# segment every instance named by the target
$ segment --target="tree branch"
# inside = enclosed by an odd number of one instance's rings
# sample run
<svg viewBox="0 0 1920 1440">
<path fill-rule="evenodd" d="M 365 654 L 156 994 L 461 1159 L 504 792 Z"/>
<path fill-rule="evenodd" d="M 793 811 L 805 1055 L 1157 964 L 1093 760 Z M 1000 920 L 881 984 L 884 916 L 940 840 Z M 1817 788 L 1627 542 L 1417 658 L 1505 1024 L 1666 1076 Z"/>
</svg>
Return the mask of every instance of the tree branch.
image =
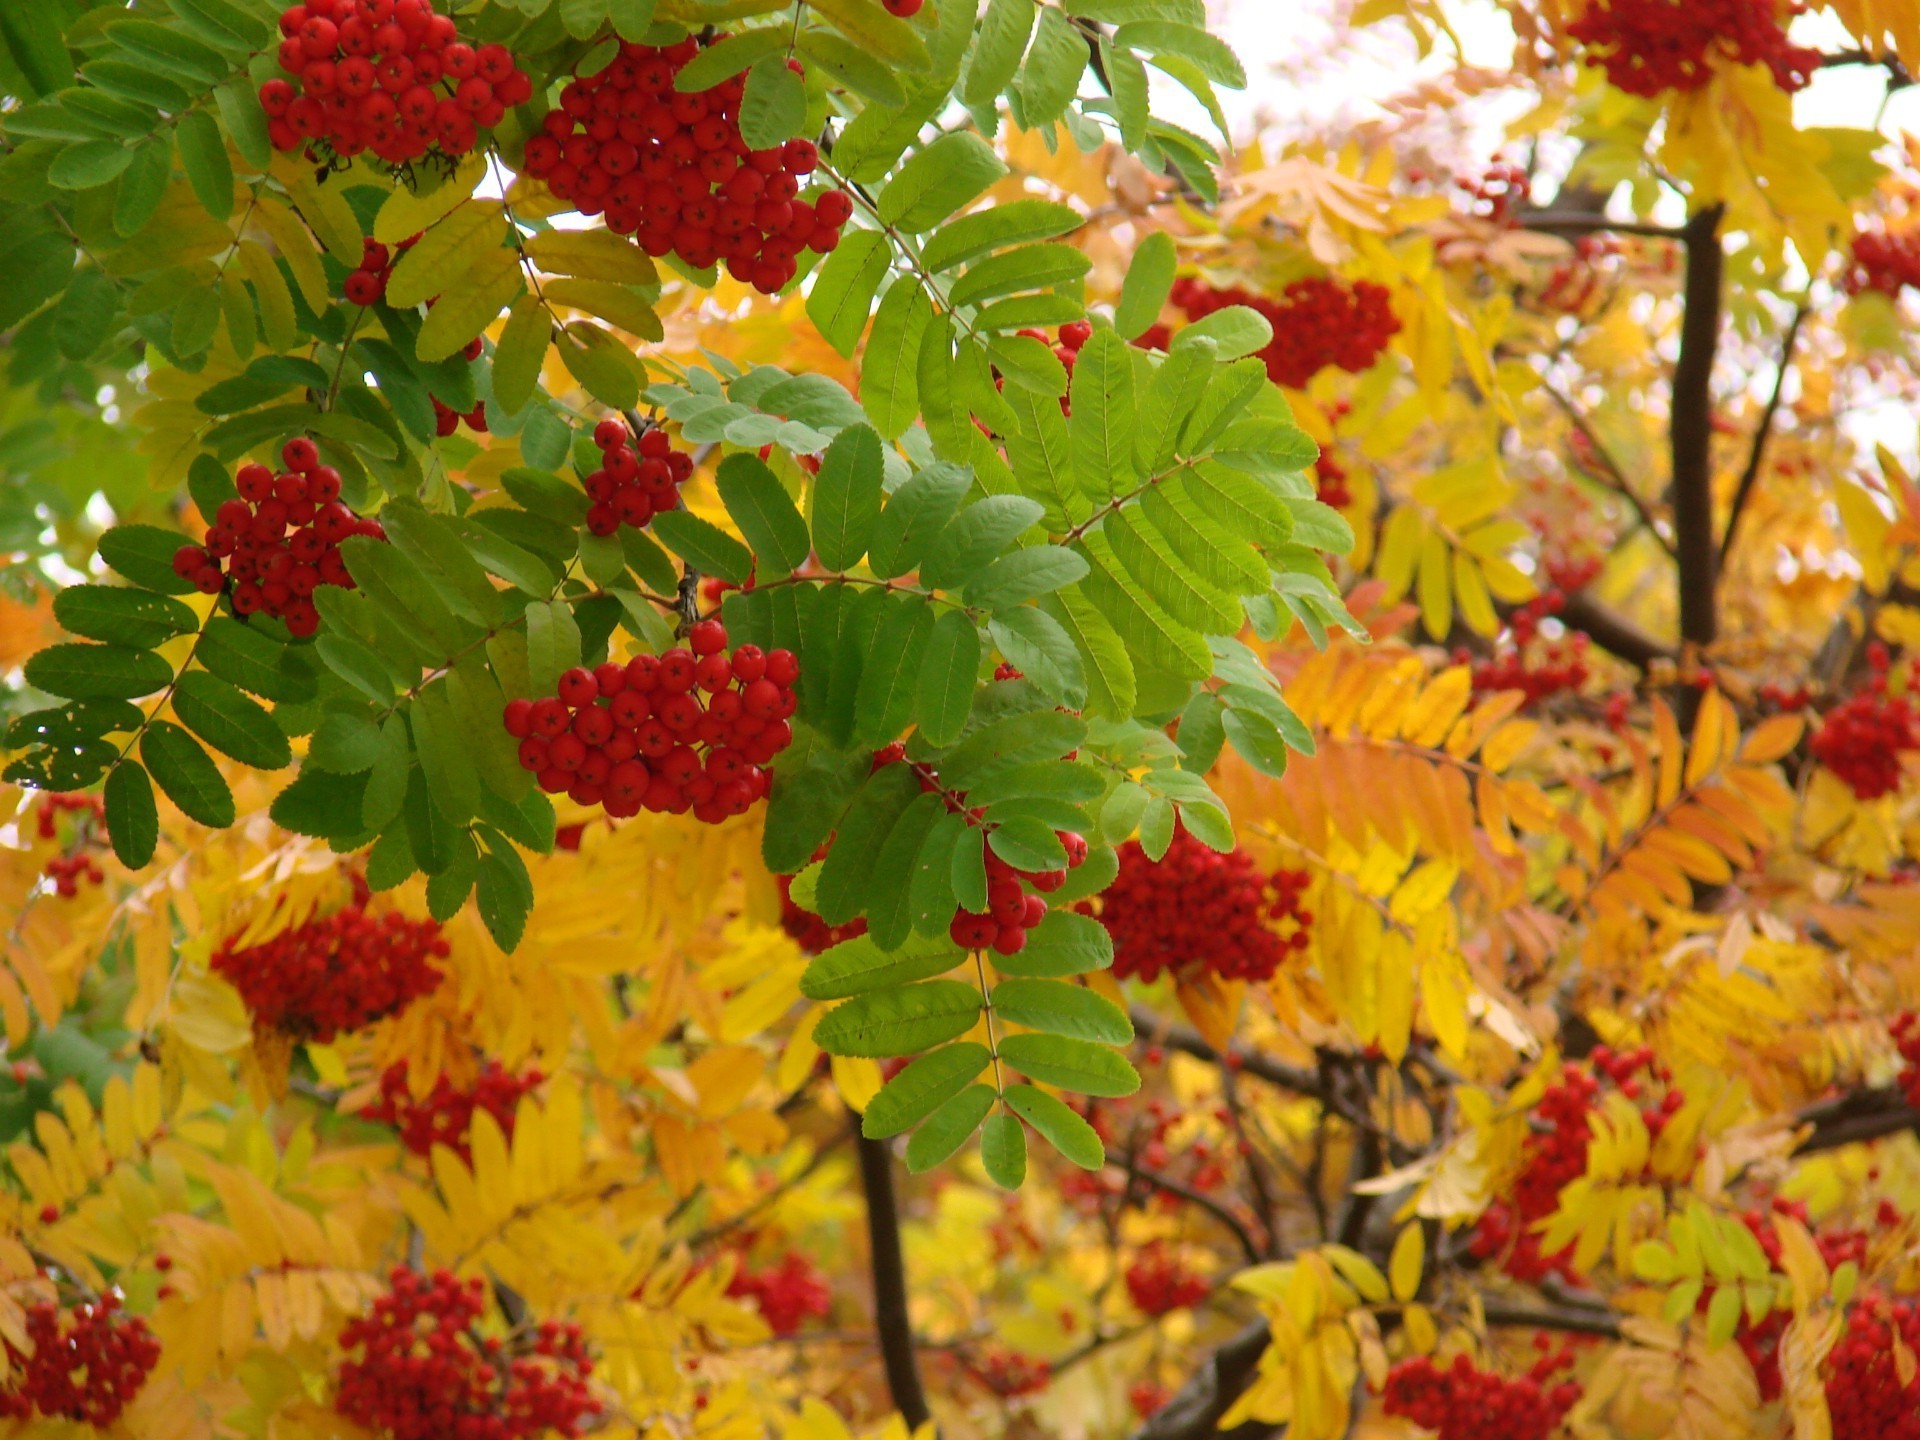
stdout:
<svg viewBox="0 0 1920 1440">
<path fill-rule="evenodd" d="M 854 1114 L 850 1119 L 856 1133 L 862 1179 L 867 1205 L 871 1271 L 874 1285 L 876 1335 L 893 1404 L 911 1429 L 931 1419 L 916 1360 L 908 1312 L 906 1281 L 892 1171 L 892 1153 L 886 1144 L 858 1134 L 860 1118 Z"/>
<path fill-rule="evenodd" d="M 1521 216 L 1523 228 L 1558 234 L 1578 234 L 1610 232 L 1665 239 L 1680 240 L 1688 238 L 1685 230 L 1648 222 L 1608 220 L 1605 216 L 1579 212 L 1542 211 Z"/>
<path fill-rule="evenodd" d="M 1784 337 L 1775 381 L 1752 440 L 1748 460 L 1737 485 L 1721 540 L 1716 578 L 1732 548 L 1739 523 L 1763 465 L 1765 450 L 1782 401 L 1785 382 L 1790 369 L 1798 335 L 1809 310 L 1804 304 L 1797 307 Z"/>
<path fill-rule="evenodd" d="M 1909 1104 L 1898 1088 L 1859 1091 L 1803 1108 L 1796 1117 L 1799 1123 L 1812 1125 L 1812 1132 L 1794 1149 L 1797 1156 L 1835 1149 L 1851 1143 L 1869 1141 L 1907 1132 L 1920 1132 L 1920 1110 Z"/>
<path fill-rule="evenodd" d="M 1672 504 L 1679 575 L 1680 633 L 1684 644 L 1704 649 L 1716 639 L 1715 585 L 1717 561 L 1712 509 L 1711 468 L 1712 408 L 1711 380 L 1720 321 L 1723 257 L 1717 230 L 1724 208 L 1716 205 L 1694 214 L 1685 228 L 1687 250 L 1680 350 L 1673 377 L 1670 422 Z"/>
<path fill-rule="evenodd" d="M 1630 621 L 1607 607 L 1583 590 L 1567 595 L 1557 616 L 1565 625 L 1585 633 L 1593 642 L 1614 655 L 1644 670 L 1655 660 L 1673 657 L 1671 649 L 1641 630 Z"/>
<path fill-rule="evenodd" d="M 1486 1323 L 1493 1327 L 1552 1330 L 1618 1339 L 1621 1333 L 1619 1317 L 1609 1312 L 1596 1310 L 1539 1309 L 1516 1305 L 1486 1304 L 1482 1307 Z"/>
<path fill-rule="evenodd" d="M 1268 1257 L 1244 1221 L 1214 1197 L 1174 1179 L 1143 1167 L 1132 1155 L 1110 1148 L 1107 1152 L 1107 1162 L 1152 1187 L 1178 1197 L 1206 1211 L 1231 1231 L 1251 1264 L 1258 1264 Z"/>
<path fill-rule="evenodd" d="M 1202 1440 L 1215 1434 L 1219 1421 L 1249 1383 L 1270 1340 L 1270 1329 L 1265 1319 L 1250 1322 L 1212 1354 L 1205 1363 L 1164 1406 L 1135 1431 L 1132 1440 Z"/>
<path fill-rule="evenodd" d="M 1167 1020 L 1148 1007 L 1136 1004 L 1128 1009 L 1135 1030 L 1151 1043 L 1157 1043 L 1211 1063 L 1223 1064 L 1223 1056 L 1193 1028 Z M 1240 1072 L 1301 1094 L 1317 1095 L 1321 1087 L 1315 1072 L 1291 1066 L 1234 1044 L 1230 1052 L 1238 1058 Z"/>
</svg>

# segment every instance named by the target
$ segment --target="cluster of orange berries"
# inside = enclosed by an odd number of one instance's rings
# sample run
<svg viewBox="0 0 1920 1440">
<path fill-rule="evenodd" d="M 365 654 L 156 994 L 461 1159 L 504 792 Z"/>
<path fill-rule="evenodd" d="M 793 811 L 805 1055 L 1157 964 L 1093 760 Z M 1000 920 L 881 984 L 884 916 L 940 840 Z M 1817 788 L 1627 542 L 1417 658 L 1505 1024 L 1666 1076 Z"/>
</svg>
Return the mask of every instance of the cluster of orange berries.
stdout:
<svg viewBox="0 0 1920 1440">
<path fill-rule="evenodd" d="M 312 146 L 345 160 L 365 152 L 397 167 L 431 156 L 450 161 L 475 149 L 479 131 L 497 125 L 507 109 L 532 99 L 533 83 L 504 45 L 489 44 L 474 48 L 461 41 L 452 18 L 435 13 L 431 0 L 306 0 L 281 12 L 278 63 L 287 77 L 267 80 L 258 91 L 273 147 L 284 152 Z"/>
<path fill-rule="evenodd" d="M 664 430 L 651 426 L 635 438 L 621 421 L 609 419 L 597 423 L 592 437 L 602 456 L 601 465 L 586 476 L 583 483 L 591 502 L 585 522 L 593 535 L 613 536 L 621 526 L 645 527 L 654 515 L 677 507 L 680 487 L 691 477 L 694 467 L 692 456 L 675 448 Z"/>
<path fill-rule="evenodd" d="M 1903 1063 L 1897 1082 L 1910 1105 L 1920 1109 L 1920 1016 L 1908 1010 L 1897 1016 L 1889 1027 Z"/>
<path fill-rule="evenodd" d="M 610 817 L 629 818 L 642 810 L 693 815 L 704 823 L 716 824 L 746 812 L 771 789 L 770 761 L 791 743 L 799 664 L 790 651 L 743 645 L 727 653 L 728 635 L 722 622 L 709 618 L 690 627 L 687 647 L 566 672 L 559 678 L 557 696 L 509 701 L 502 716 L 507 733 L 519 741 L 518 760 L 548 793 L 566 793 L 576 804 L 603 806 Z"/>
<path fill-rule="evenodd" d="M 1873 290 L 1896 297 L 1905 286 L 1920 288 L 1920 231 L 1893 233 L 1874 231 L 1857 234 L 1852 243 L 1852 264 L 1843 282 L 1850 293 Z"/>
<path fill-rule="evenodd" d="M 212 968 L 236 987 L 258 1026 L 275 1029 L 302 1041 L 322 1044 L 395 1013 L 436 989 L 444 976 L 430 961 L 451 954 L 438 924 L 429 919 L 414 920 L 393 909 L 378 915 L 369 913 L 370 891 L 361 877 L 354 875 L 352 901 L 326 917 L 317 916 L 254 945 L 236 948 L 230 939 L 211 957 Z"/>
<path fill-rule="evenodd" d="M 594 1368 L 577 1325 L 546 1322 L 506 1339 L 482 1335 L 477 1327 L 485 1308 L 484 1285 L 478 1278 L 462 1283 L 446 1270 L 427 1278 L 403 1267 L 390 1272 L 390 1289 L 375 1300 L 369 1313 L 349 1322 L 338 1337 L 341 1349 L 361 1353 L 341 1363 L 333 1407 L 345 1418 L 400 1440 L 530 1440 L 552 1431 L 573 1438 L 603 1409 L 587 1385 Z"/>
<path fill-rule="evenodd" d="M 1554 1381 L 1555 1374 L 1572 1364 L 1571 1353 L 1564 1350 L 1543 1355 L 1524 1375 L 1511 1379 L 1476 1366 L 1467 1354 L 1457 1354 L 1449 1365 L 1441 1365 L 1428 1355 L 1402 1361 L 1390 1370 L 1384 1389 L 1385 1413 L 1406 1418 L 1444 1440 L 1546 1440 L 1581 1396 L 1581 1386 L 1569 1380 Z"/>
<path fill-rule="evenodd" d="M 1920 1374 L 1915 1373 L 1911 1358 L 1920 1347 L 1920 1295 L 1892 1297 L 1878 1290 L 1868 1290 L 1851 1306 L 1841 1338 L 1829 1354 L 1825 1389 L 1834 1440 L 1920 1440 Z M 1903 1354 L 1895 1351 L 1896 1334 Z"/>
<path fill-rule="evenodd" d="M 103 1429 L 112 1426 L 140 1389 L 160 1358 L 160 1346 L 143 1319 L 123 1313 L 118 1296 L 111 1292 L 66 1312 L 52 1302 L 38 1301 L 25 1307 L 25 1329 L 32 1353 L 24 1353 L 2 1338 L 6 1378 L 0 1381 L 0 1418 L 82 1422 Z"/>
<path fill-rule="evenodd" d="M 58 821 L 61 815 L 74 816 L 70 853 L 50 857 L 43 867 L 43 876 L 60 898 L 74 898 L 83 883 L 104 884 L 104 872 L 92 853 L 101 847 L 99 827 L 104 823 L 104 803 L 101 797 L 81 794 L 43 793 L 33 807 L 36 836 L 44 842 L 59 839 Z"/>
<path fill-rule="evenodd" d="M 1183 277 L 1172 286 L 1171 301 L 1195 320 L 1232 305 L 1250 307 L 1269 321 L 1274 337 L 1258 354 L 1275 384 L 1302 389 L 1322 370 L 1333 367 L 1357 374 L 1373 366 L 1401 326 L 1392 309 L 1390 291 L 1367 280 L 1350 283 L 1332 275 L 1304 277 L 1289 284 L 1278 301 L 1241 288 L 1218 289 L 1195 277 Z"/>
<path fill-rule="evenodd" d="M 1585 46 L 1584 63 L 1604 68 L 1612 86 L 1649 99 L 1667 91 L 1693 91 L 1708 84 L 1712 58 L 1735 64 L 1768 66 L 1778 87 L 1791 94 L 1806 86 L 1821 62 L 1820 51 L 1789 43 L 1784 19 L 1805 8 L 1796 2 L 1782 6 L 1779 0 L 1690 0 L 1682 5 L 1670 0 L 1589 0 L 1583 13 L 1567 28 L 1570 37 Z"/>
<path fill-rule="evenodd" d="M 823 1318 L 830 1313 L 832 1295 L 820 1271 L 807 1256 L 791 1250 L 772 1266 L 755 1272 L 742 1266 L 729 1282 L 728 1297 L 751 1300 L 774 1335 L 783 1337 L 793 1335 L 809 1317 Z"/>
<path fill-rule="evenodd" d="M 1557 694 L 1580 689 L 1592 674 L 1587 662 L 1589 639 L 1583 632 L 1569 631 L 1551 639 L 1540 632 L 1541 620 L 1564 609 L 1565 595 L 1555 588 L 1542 593 L 1513 613 L 1508 622 L 1510 641 L 1502 645 L 1490 659 L 1472 665 L 1472 684 L 1475 692 L 1521 691 L 1529 708 Z M 1455 652 L 1455 663 L 1469 663 L 1471 654 L 1463 649 Z"/>
<path fill-rule="evenodd" d="M 234 476 L 238 497 L 221 502 L 201 545 L 182 545 L 173 556 L 172 569 L 206 595 L 226 591 L 235 614 L 244 618 L 258 611 L 282 620 L 295 638 L 309 637 L 318 629 L 319 613 L 311 597 L 320 585 L 357 588 L 338 547 L 348 537 L 359 535 L 385 540 L 385 531 L 378 521 L 360 518 L 340 500 L 342 480 L 336 468 L 322 464 L 313 440 L 296 436 L 281 447 L 282 473 L 257 462 L 241 466 Z"/>
<path fill-rule="evenodd" d="M 1191 1308 L 1204 1302 L 1212 1288 L 1207 1279 L 1191 1270 L 1174 1254 L 1163 1245 L 1156 1243 L 1145 1248 L 1124 1273 L 1124 1281 L 1133 1304 L 1146 1315 L 1159 1318 L 1177 1309 Z"/>
<path fill-rule="evenodd" d="M 1867 647 L 1871 674 L 1864 688 L 1828 712 L 1808 742 L 1809 753 L 1847 785 L 1859 799 L 1873 800 L 1899 789 L 1902 779 L 1902 754 L 1920 748 L 1920 718 L 1906 694 L 1888 694 L 1890 657 L 1885 645 L 1876 640 Z"/>
<path fill-rule="evenodd" d="M 1154 981 L 1165 971 L 1211 973 L 1225 979 L 1261 981 L 1272 977 L 1288 954 L 1307 948 L 1313 916 L 1301 904 L 1310 879 L 1306 871 L 1261 871 L 1244 851 L 1219 853 L 1179 828 L 1161 860 L 1150 860 L 1136 840 L 1120 846 L 1118 876 L 1094 906 L 1088 906 L 1113 938 L 1115 978 Z"/>
<path fill-rule="evenodd" d="M 1468 199 L 1470 212 L 1477 217 L 1505 225 L 1515 223 L 1516 211 L 1529 200 L 1531 179 L 1524 167 L 1510 162 L 1496 161 L 1478 176 L 1456 177 L 1455 185 Z"/>
<path fill-rule="evenodd" d="M 418 1156 L 429 1157 L 435 1144 L 449 1148 L 464 1161 L 471 1161 L 470 1133 L 474 1115 L 482 1110 L 496 1121 L 507 1138 L 512 1138 L 519 1099 L 542 1083 L 545 1077 L 536 1069 L 517 1075 L 505 1070 L 496 1060 L 489 1060 L 471 1087 L 457 1087 L 443 1072 L 425 1098 L 415 1098 L 408 1083 L 408 1064 L 404 1059 L 388 1066 L 381 1076 L 378 1098 L 359 1112 L 364 1119 L 396 1127 L 406 1148 Z"/>
</svg>

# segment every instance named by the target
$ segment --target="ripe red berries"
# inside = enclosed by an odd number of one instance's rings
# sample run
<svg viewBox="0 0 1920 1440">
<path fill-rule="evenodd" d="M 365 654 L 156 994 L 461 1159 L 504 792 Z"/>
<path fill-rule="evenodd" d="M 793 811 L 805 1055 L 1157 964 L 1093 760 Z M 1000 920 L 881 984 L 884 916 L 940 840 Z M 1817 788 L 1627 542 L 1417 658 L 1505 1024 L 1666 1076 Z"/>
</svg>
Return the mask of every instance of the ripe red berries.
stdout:
<svg viewBox="0 0 1920 1440">
<path fill-rule="evenodd" d="M 32 1346 L 30 1356 L 3 1339 L 5 1380 L 0 1380 L 0 1419 L 28 1419 L 37 1414 L 45 1419 L 79 1421 L 103 1429 L 112 1426 L 140 1389 L 160 1358 L 160 1346 L 143 1319 L 121 1313 L 119 1297 L 111 1291 L 64 1314 L 51 1302 L 40 1301 L 26 1306 L 25 1329 Z"/>
<path fill-rule="evenodd" d="M 366 912 L 370 893 L 356 875 L 352 902 L 324 918 L 312 918 L 252 946 L 236 949 L 229 941 L 214 954 L 211 967 L 236 987 L 258 1026 L 280 1030 L 296 1039 L 322 1043 L 400 1011 L 416 999 L 433 992 L 443 977 L 429 962 L 451 953 L 438 924 L 430 920 L 412 920 L 395 910 L 376 916 Z"/>
<path fill-rule="evenodd" d="M 809 1258 L 798 1252 L 788 1252 L 777 1264 L 759 1272 L 742 1267 L 728 1284 L 728 1297 L 752 1299 L 773 1334 L 784 1337 L 794 1334 L 808 1317 L 825 1317 L 830 1311 L 831 1293 L 818 1269 Z"/>
<path fill-rule="evenodd" d="M 489 44 L 475 50 L 461 42 L 453 20 L 434 11 L 430 0 L 308 0 L 284 10 L 280 18 L 279 66 L 293 80 L 271 79 L 259 88 L 272 145 L 283 152 L 305 147 L 313 158 L 350 158 L 365 152 L 397 168 L 434 154 L 453 159 L 475 149 L 479 131 L 497 125 L 507 109 L 532 99 L 533 84 L 503 45 Z"/>
<path fill-rule="evenodd" d="M 1588 635 L 1570 630 L 1552 638 L 1541 633 L 1540 620 L 1563 609 L 1566 597 L 1559 589 L 1549 589 L 1517 610 L 1509 620 L 1510 641 L 1499 646 L 1491 659 L 1472 665 L 1471 682 L 1476 693 L 1519 690 L 1526 696 L 1525 706 L 1532 707 L 1563 691 L 1578 691 L 1591 675 L 1587 661 Z M 1455 663 L 1465 663 L 1471 658 L 1465 651 L 1455 652 Z"/>
<path fill-rule="evenodd" d="M 1181 1260 L 1162 1244 L 1154 1243 L 1146 1248 L 1125 1272 L 1124 1279 L 1130 1297 L 1135 1306 L 1148 1316 L 1159 1317 L 1178 1309 L 1195 1307 L 1205 1301 L 1212 1288 L 1206 1278 L 1188 1270 Z"/>
<path fill-rule="evenodd" d="M 235 477 L 239 497 L 220 504 L 201 546 L 184 545 L 174 554 L 173 570 L 207 595 L 227 591 L 234 614 L 242 618 L 259 611 L 282 620 L 295 638 L 310 636 L 318 629 L 319 615 L 311 597 L 320 585 L 356 588 L 338 548 L 342 541 L 355 534 L 385 540 L 385 531 L 376 521 L 360 518 L 340 501 L 341 478 L 337 470 L 320 464 L 318 451 L 311 439 L 296 437 L 283 446 L 281 474 L 255 462 L 241 466 Z"/>
<path fill-rule="evenodd" d="M 1844 782 L 1860 800 L 1873 800 L 1899 789 L 1903 775 L 1901 755 L 1920 748 L 1920 720 L 1906 694 L 1887 694 L 1890 662 L 1886 646 L 1875 640 L 1867 650 L 1872 674 L 1865 688 L 1829 711 L 1807 744 L 1811 755 Z"/>
<path fill-rule="evenodd" d="M 1369 281 L 1347 282 L 1336 276 L 1313 276 L 1292 282 L 1279 302 L 1238 288 L 1219 290 L 1196 278 L 1184 277 L 1174 284 L 1171 301 L 1196 321 L 1232 304 L 1252 308 L 1269 320 L 1275 337 L 1259 354 L 1275 384 L 1303 389 L 1318 372 L 1332 365 L 1355 374 L 1371 368 L 1401 325 L 1391 308 L 1389 291 Z"/>
<path fill-rule="evenodd" d="M 507 1138 L 512 1139 L 519 1099 L 539 1085 L 545 1077 L 537 1069 L 515 1076 L 490 1059 L 470 1089 L 457 1089 L 447 1075 L 441 1074 L 425 1098 L 415 1099 L 408 1084 L 408 1063 L 403 1060 L 389 1066 L 381 1075 L 379 1098 L 360 1112 L 365 1119 L 398 1128 L 404 1146 L 418 1156 L 429 1157 L 435 1144 L 446 1146 L 468 1162 L 471 1158 L 469 1135 L 474 1114 L 481 1110 L 491 1115 Z"/>
<path fill-rule="evenodd" d="M 702 46 L 692 38 L 663 49 L 629 42 L 610 66 L 570 82 L 525 150 L 524 169 L 585 215 L 604 214 L 608 229 L 633 236 L 654 256 L 674 255 L 698 269 L 724 261 L 731 275 L 765 293 L 775 294 L 795 276 L 800 252 L 834 250 L 852 207 L 845 193 L 834 189 L 811 202 L 799 196 L 803 179 L 815 171 L 818 156 L 812 142 L 797 138 L 776 149 L 750 150 L 739 131 L 738 112 L 745 81 L 739 75 L 703 92 L 680 93 L 674 77 Z"/>
<path fill-rule="evenodd" d="M 1905 231 L 1900 233 L 1868 232 L 1855 235 L 1852 244 L 1853 265 L 1844 281 L 1849 293 L 1856 294 L 1871 289 L 1896 298 L 1904 286 L 1920 287 L 1920 233 Z"/>
<path fill-rule="evenodd" d="M 1137 841 L 1120 846 L 1120 873 L 1099 900 L 1098 917 L 1114 939 L 1114 977 L 1153 981 L 1164 971 L 1207 971 L 1225 978 L 1258 981 L 1271 978 L 1289 952 L 1306 948 L 1312 915 L 1299 905 L 1309 879 L 1306 873 L 1282 870 L 1264 875 L 1242 850 L 1222 855 L 1180 829 L 1160 861 L 1149 860 Z M 1289 921 L 1297 928 L 1284 936 L 1278 926 Z"/>
<path fill-rule="evenodd" d="M 901 18 L 910 18 L 918 14 L 923 7 L 924 0 L 882 0 L 885 9 L 891 14 Z"/>
<path fill-rule="evenodd" d="M 771 759 L 791 742 L 798 664 L 789 652 L 744 645 L 728 654 L 725 627 L 713 619 L 695 624 L 689 640 L 711 648 L 703 656 L 684 648 L 562 674 L 556 697 L 511 700 L 503 711 L 503 726 L 520 742 L 519 761 L 549 793 L 566 793 L 579 805 L 603 805 L 609 815 L 622 819 L 641 812 L 692 813 L 706 824 L 744 813 L 769 792 Z"/>
<path fill-rule="evenodd" d="M 647 525 L 654 515 L 677 507 L 679 488 L 691 477 L 694 468 L 691 456 L 674 448 L 664 429 L 648 428 L 635 439 L 619 420 L 600 421 L 592 435 L 602 454 L 602 465 L 585 477 L 584 485 L 591 502 L 585 521 L 590 531 L 599 536 L 612 536 L 624 524 L 638 529 Z"/>
<path fill-rule="evenodd" d="M 1588 48 L 1582 61 L 1605 69 L 1609 83 L 1629 93 L 1650 98 L 1668 90 L 1693 91 L 1709 83 L 1712 59 L 1740 65 L 1760 63 L 1771 68 L 1777 86 L 1790 94 L 1806 86 L 1822 60 L 1819 51 L 1789 43 L 1777 0 L 1691 0 L 1683 5 L 1667 0 L 1590 0 L 1582 14 L 1566 28 L 1569 36 Z"/>
<path fill-rule="evenodd" d="M 518 1327 L 504 1338 L 480 1333 L 486 1289 L 478 1278 L 462 1283 L 445 1270 L 429 1278 L 399 1267 L 390 1274 L 390 1290 L 375 1300 L 368 1314 L 350 1321 L 340 1332 L 340 1348 L 361 1353 L 341 1363 L 333 1406 L 345 1418 L 400 1440 L 533 1440 L 551 1430 L 572 1438 L 603 1408 L 588 1389 L 593 1366 L 577 1325 L 546 1322 Z"/>
<path fill-rule="evenodd" d="M 1385 1385 L 1383 1409 L 1390 1415 L 1402 1416 L 1431 1431 L 1442 1440 L 1547 1440 L 1582 1393 L 1580 1386 L 1570 1381 L 1549 1384 L 1554 1372 L 1571 1363 L 1571 1357 L 1564 1351 L 1541 1358 L 1526 1375 L 1512 1380 L 1476 1367 L 1467 1355 L 1457 1355 L 1445 1369 L 1424 1355 L 1394 1365 Z"/>
</svg>

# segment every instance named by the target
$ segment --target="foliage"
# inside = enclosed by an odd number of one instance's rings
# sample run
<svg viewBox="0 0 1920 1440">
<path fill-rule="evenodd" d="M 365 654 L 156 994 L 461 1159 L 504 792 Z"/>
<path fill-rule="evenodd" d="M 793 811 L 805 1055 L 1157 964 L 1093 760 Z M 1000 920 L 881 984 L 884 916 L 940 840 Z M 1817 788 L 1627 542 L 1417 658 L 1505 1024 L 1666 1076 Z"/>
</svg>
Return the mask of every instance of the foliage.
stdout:
<svg viewBox="0 0 1920 1440">
<path fill-rule="evenodd" d="M 1727 1 L 1721 28 L 1627 0 L 1494 0 L 1520 40 L 1508 72 L 1449 69 L 1427 94 L 1465 111 L 1502 98 L 1513 143 L 1565 130 L 1579 150 L 1462 155 L 1405 116 L 1230 155 L 1220 95 L 1248 78 L 1196 0 L 463 0 L 439 15 L 423 0 L 61 0 L 0 12 L 0 206 L 8 223 L 0 445 L 9 826 L 1 832 L 0 1412 L 39 1435 L 776 1434 L 796 1440 L 1053 1427 L 1177 1440 L 1250 1421 L 1294 1435 L 1870 1436 L 1920 1411 L 1920 1147 L 1913 660 L 1920 491 L 1871 416 L 1910 395 L 1914 159 L 1873 132 L 1796 127 L 1789 95 L 1825 65 L 1908 75 L 1920 34 L 1901 6 L 1834 5 L 1858 47 L 1825 56 L 1789 41 L 1787 6 Z M 1457 56 L 1439 6 L 1368 0 L 1352 27 Z"/>
</svg>

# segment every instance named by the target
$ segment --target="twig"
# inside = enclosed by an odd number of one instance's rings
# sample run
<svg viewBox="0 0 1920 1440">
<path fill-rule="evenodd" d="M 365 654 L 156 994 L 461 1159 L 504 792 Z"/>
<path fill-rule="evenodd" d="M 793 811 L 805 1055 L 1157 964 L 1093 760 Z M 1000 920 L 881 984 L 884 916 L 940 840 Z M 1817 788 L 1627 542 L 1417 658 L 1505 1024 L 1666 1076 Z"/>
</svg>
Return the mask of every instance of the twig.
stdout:
<svg viewBox="0 0 1920 1440">
<path fill-rule="evenodd" d="M 860 1117 L 852 1115 L 868 1216 L 870 1263 L 875 1299 L 875 1338 L 882 1357 L 892 1403 L 910 1428 L 917 1428 L 931 1419 L 918 1369 L 908 1311 L 906 1279 L 892 1169 L 892 1154 L 887 1145 L 858 1133 Z"/>
<path fill-rule="evenodd" d="M 1223 1057 L 1196 1029 L 1167 1020 L 1146 1006 L 1135 1004 L 1128 1010 L 1134 1027 L 1148 1040 L 1215 1064 L 1223 1063 Z M 1270 1057 L 1245 1049 L 1237 1044 L 1230 1047 L 1230 1054 L 1238 1059 L 1238 1067 L 1243 1073 L 1304 1095 L 1317 1095 L 1320 1089 L 1318 1078 L 1311 1071 L 1287 1065 Z"/>
<path fill-rule="evenodd" d="M 1214 1197 L 1174 1179 L 1143 1167 L 1129 1154 L 1109 1148 L 1107 1152 L 1107 1162 L 1150 1186 L 1183 1199 L 1212 1215 L 1231 1231 L 1251 1264 L 1261 1263 L 1268 1257 L 1245 1223 L 1228 1208 Z"/>
<path fill-rule="evenodd" d="M 1727 556 L 1731 551 L 1738 526 L 1762 468 L 1766 447 L 1782 401 L 1786 378 L 1790 370 L 1797 338 L 1808 311 L 1805 304 L 1797 306 L 1782 343 L 1778 368 L 1772 390 L 1752 439 L 1748 460 L 1735 490 L 1719 549 L 1718 570 L 1724 571 Z"/>
<path fill-rule="evenodd" d="M 1571 233 L 1578 234 L 1612 232 L 1672 240 L 1687 239 L 1687 232 L 1682 229 L 1646 222 L 1608 220 L 1605 216 L 1579 212 L 1568 213 L 1544 211 L 1522 215 L 1521 222 L 1524 228 L 1551 233 Z"/>
</svg>

